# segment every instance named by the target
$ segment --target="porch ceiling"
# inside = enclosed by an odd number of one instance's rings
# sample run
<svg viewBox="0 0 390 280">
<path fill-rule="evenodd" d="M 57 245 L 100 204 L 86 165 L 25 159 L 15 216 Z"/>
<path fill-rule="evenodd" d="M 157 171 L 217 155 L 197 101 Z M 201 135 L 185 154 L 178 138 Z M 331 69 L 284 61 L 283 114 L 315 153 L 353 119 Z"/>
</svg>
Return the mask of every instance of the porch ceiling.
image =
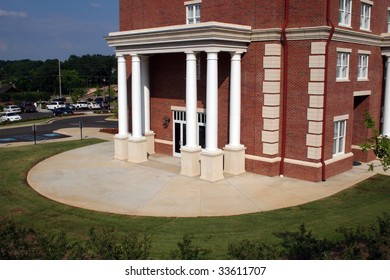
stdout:
<svg viewBox="0 0 390 280">
<path fill-rule="evenodd" d="M 216 49 L 222 51 L 238 51 L 245 52 L 251 40 L 252 30 L 250 26 L 239 25 L 216 22 L 207 22 L 191 25 L 180 25 L 157 28 L 143 29 L 110 33 L 105 39 L 110 47 L 115 47 L 117 53 L 124 54 L 144 54 L 176 52 L 195 51 L 203 51 L 212 49 Z"/>
</svg>

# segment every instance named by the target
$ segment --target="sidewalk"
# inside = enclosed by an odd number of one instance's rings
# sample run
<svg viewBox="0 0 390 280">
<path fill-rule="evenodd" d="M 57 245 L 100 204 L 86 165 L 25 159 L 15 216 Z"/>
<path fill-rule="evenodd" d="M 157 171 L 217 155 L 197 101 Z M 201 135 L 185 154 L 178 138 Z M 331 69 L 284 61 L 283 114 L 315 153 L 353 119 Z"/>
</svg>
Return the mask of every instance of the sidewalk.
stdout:
<svg viewBox="0 0 390 280">
<path fill-rule="evenodd" d="M 251 173 L 247 173 L 237 176 L 229 176 L 225 174 L 225 179 L 214 183 L 207 182 L 196 178 L 191 178 L 180 175 L 180 159 L 161 155 L 154 155 L 150 157 L 148 162 L 141 164 L 134 164 L 113 159 L 114 145 L 111 141 L 66 152 L 47 159 L 34 167 L 29 173 L 27 179 L 31 187 L 44 196 L 61 203 L 92 210 L 129 215 L 181 217 L 216 216 L 236 215 L 271 210 L 302 204 L 329 196 L 350 187 L 375 174 L 367 172 L 367 165 L 363 164 L 339 175 L 332 177 L 325 182 L 315 183 L 284 177 L 267 177 Z M 101 133 L 91 130 L 85 133 L 86 137 L 103 137 Z M 68 129 L 60 133 L 75 133 Z M 108 139 L 112 139 L 112 135 L 103 135 Z"/>
</svg>

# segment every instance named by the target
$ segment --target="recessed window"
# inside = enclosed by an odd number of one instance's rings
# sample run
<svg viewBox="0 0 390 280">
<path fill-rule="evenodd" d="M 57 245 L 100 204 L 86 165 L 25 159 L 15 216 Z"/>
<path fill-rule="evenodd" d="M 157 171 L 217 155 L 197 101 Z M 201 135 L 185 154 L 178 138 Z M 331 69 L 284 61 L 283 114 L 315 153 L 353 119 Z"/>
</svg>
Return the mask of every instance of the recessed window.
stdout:
<svg viewBox="0 0 390 280">
<path fill-rule="evenodd" d="M 201 3 L 196 1 L 195 2 L 194 4 L 188 4 L 186 5 L 187 15 L 187 24 L 193 24 L 200 23 L 201 21 Z"/>
<path fill-rule="evenodd" d="M 358 59 L 358 79 L 365 80 L 369 79 L 368 78 L 368 60 L 369 56 L 366 54 L 359 54 Z"/>
<path fill-rule="evenodd" d="M 336 76 L 337 80 L 348 80 L 349 78 L 349 56 L 350 54 L 346 52 L 338 52 L 337 57 L 337 67 Z"/>
<path fill-rule="evenodd" d="M 369 31 L 370 29 L 371 8 L 371 5 L 362 2 L 361 5 L 361 13 L 360 28 L 361 30 L 365 30 Z"/>
<path fill-rule="evenodd" d="M 388 28 L 387 32 L 390 33 L 390 10 L 388 13 Z"/>
<path fill-rule="evenodd" d="M 334 122 L 334 128 L 333 147 L 333 155 L 335 156 L 340 155 L 345 153 L 345 145 L 346 125 L 346 120 L 340 120 L 342 121 L 338 121 Z"/>
<path fill-rule="evenodd" d="M 352 1 L 350 0 L 340 0 L 339 13 L 339 25 L 351 27 L 351 17 L 352 5 Z"/>
</svg>

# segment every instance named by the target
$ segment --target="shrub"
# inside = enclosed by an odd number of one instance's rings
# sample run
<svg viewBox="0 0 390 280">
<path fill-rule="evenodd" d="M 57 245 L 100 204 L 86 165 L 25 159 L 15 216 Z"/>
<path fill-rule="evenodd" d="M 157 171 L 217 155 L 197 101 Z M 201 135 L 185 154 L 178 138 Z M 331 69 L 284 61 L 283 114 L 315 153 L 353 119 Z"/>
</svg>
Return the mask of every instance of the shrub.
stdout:
<svg viewBox="0 0 390 280">
<path fill-rule="evenodd" d="M 174 250 L 171 251 L 170 256 L 171 254 L 171 259 L 182 260 L 199 260 L 206 259 L 208 255 L 212 252 L 210 249 L 205 249 L 193 243 L 194 236 L 191 234 L 186 233 L 183 237 L 182 241 L 177 242 L 178 249 Z"/>
</svg>

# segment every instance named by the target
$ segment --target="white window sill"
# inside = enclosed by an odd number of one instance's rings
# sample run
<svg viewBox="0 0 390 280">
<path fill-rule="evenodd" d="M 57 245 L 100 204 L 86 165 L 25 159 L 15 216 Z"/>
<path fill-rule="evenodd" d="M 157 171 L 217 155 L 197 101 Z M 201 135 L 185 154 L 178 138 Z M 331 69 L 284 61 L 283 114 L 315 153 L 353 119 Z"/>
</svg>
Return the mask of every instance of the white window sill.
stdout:
<svg viewBox="0 0 390 280">
<path fill-rule="evenodd" d="M 360 31 L 368 32 L 372 33 L 373 32 L 369 29 L 360 28 Z"/>
<path fill-rule="evenodd" d="M 336 82 L 350 82 L 350 80 L 348 79 L 336 78 Z"/>
<path fill-rule="evenodd" d="M 366 82 L 370 80 L 367 78 L 358 78 L 357 81 L 361 81 Z"/>
<path fill-rule="evenodd" d="M 349 23 L 349 25 L 340 23 L 338 25 L 341 27 L 348 28 L 352 29 L 352 27 Z"/>
</svg>

